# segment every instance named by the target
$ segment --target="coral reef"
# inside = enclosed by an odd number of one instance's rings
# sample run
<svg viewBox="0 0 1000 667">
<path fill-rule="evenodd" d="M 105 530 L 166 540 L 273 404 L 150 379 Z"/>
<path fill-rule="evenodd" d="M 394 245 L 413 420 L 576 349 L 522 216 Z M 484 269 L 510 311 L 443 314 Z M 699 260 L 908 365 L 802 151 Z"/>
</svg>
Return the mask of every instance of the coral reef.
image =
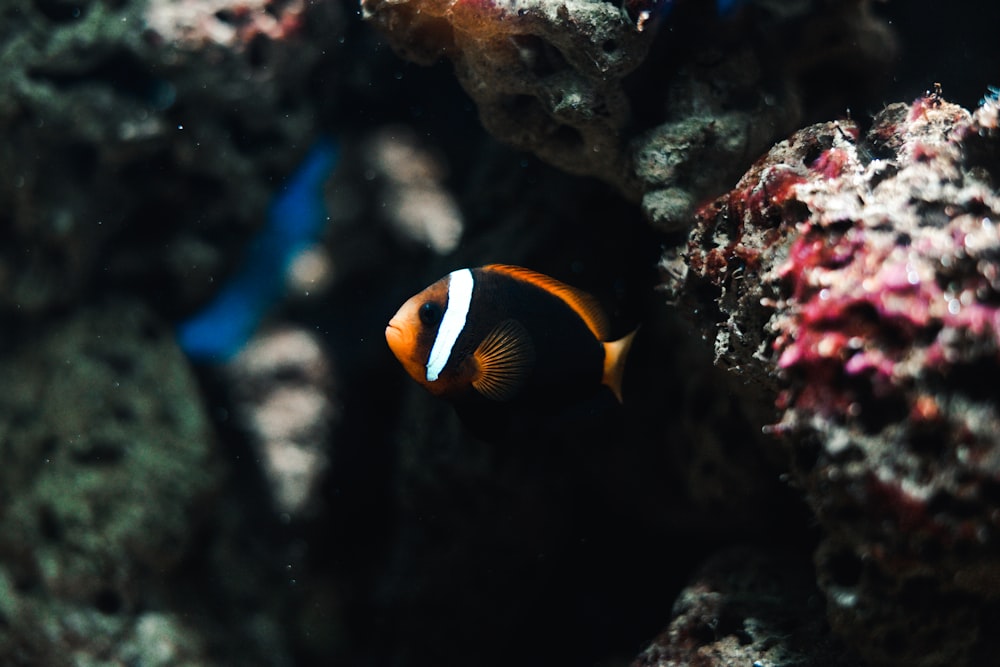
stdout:
<svg viewBox="0 0 1000 667">
<path fill-rule="evenodd" d="M 617 135 L 628 120 L 628 103 L 620 81 L 643 61 L 656 31 L 642 29 L 653 8 L 636 9 L 634 17 L 611 3 L 580 1 L 554 3 L 547 0 L 520 0 L 516 3 L 472 2 L 386 2 L 366 0 L 362 5 L 367 17 L 385 30 L 402 54 L 427 65 L 444 55 L 454 59 L 456 73 L 466 90 L 476 99 L 482 121 L 489 130 L 520 147 L 529 148 L 560 167 L 579 174 L 601 174 L 620 183 L 625 159 Z"/>
<path fill-rule="evenodd" d="M 161 636 L 169 659 L 149 662 L 158 665 L 182 659 L 202 641 L 178 616 L 162 609 L 163 581 L 185 555 L 196 532 L 199 509 L 220 485 L 222 470 L 213 450 L 214 440 L 204 408 L 198 401 L 193 379 L 165 324 L 139 303 L 121 303 L 85 310 L 38 340 L 22 344 L 0 366 L 7 390 L 0 396 L 0 544 L 0 652 L 24 664 L 79 664 L 113 654 L 126 662 L 143 636 Z"/>
<path fill-rule="evenodd" d="M 779 667 L 828 667 L 858 665 L 858 658 L 832 635 L 822 616 L 822 601 L 813 585 L 813 571 L 792 554 L 744 547 L 735 547 L 714 555 L 705 562 L 678 596 L 673 607 L 671 625 L 632 663 L 634 667 L 658 667 L 756 665 Z"/>
<path fill-rule="evenodd" d="M 986 664 L 995 656 L 996 488 L 997 245 L 997 95 L 971 114 L 935 95 L 881 110 L 886 99 L 911 99 L 935 80 L 969 107 L 995 75 L 997 7 L 987 3 L 873 3 L 868 0 L 511 0 L 364 0 L 8 0 L 0 8 L 0 372 L 0 651 L 4 664 L 532 665 L 539 664 Z M 640 324 L 620 408 L 604 411 L 583 404 L 559 429 L 495 446 L 478 441 L 400 372 L 380 333 L 402 299 L 451 269 L 500 261 L 530 266 L 597 295 L 623 335 Z M 337 169 L 296 174 L 318 137 L 332 137 L 339 149 Z M 267 268 L 235 310 L 202 310 L 239 278 Z M 177 328 L 199 312 L 221 313 L 198 348 Z M 269 217 L 304 224 L 292 240 L 267 225 Z M 226 364 L 191 364 L 197 348 L 230 358 Z M 812 125 L 752 162 L 801 126 L 846 115 L 855 119 Z M 270 303 L 258 333 L 235 355 Z M 220 321 L 239 335 L 218 339 Z"/>
<path fill-rule="evenodd" d="M 426 65 L 445 55 L 453 62 L 459 82 L 476 103 L 484 126 L 494 135 L 571 173 L 597 176 L 639 201 L 651 222 L 666 227 L 679 227 L 699 202 L 723 190 L 727 182 L 737 178 L 746 159 L 763 151 L 771 141 L 793 129 L 803 116 L 802 97 L 830 97 L 829 89 L 814 96 L 806 88 L 817 70 L 853 71 L 859 81 L 880 71 L 893 52 L 893 40 L 883 24 L 870 15 L 867 2 L 832 3 L 824 9 L 791 5 L 762 9 L 761 15 L 771 18 L 779 53 L 703 16 L 716 8 L 707 1 L 680 15 L 642 70 L 655 38 L 669 21 L 670 2 L 631 2 L 622 7 L 608 2 L 535 0 L 501 3 L 490 1 L 363 0 L 365 16 L 381 28 L 401 55 Z M 820 51 L 812 46 L 821 38 L 828 46 Z M 780 21 L 788 24 L 782 31 L 774 28 Z"/>
<path fill-rule="evenodd" d="M 833 625 L 874 664 L 963 664 L 996 648 L 974 610 L 994 606 L 999 550 L 995 536 L 1000 422 L 994 376 L 1000 359 L 1000 312 L 997 308 L 1000 268 L 999 197 L 995 189 L 998 165 L 997 102 L 991 97 L 973 115 L 932 92 L 910 105 L 894 104 L 881 111 L 864 137 L 851 121 L 810 126 L 777 146 L 751 169 L 732 192 L 701 210 L 680 264 L 676 255 L 665 258 L 667 290 L 680 300 L 703 307 L 707 293 L 713 295 L 713 306 L 697 314 L 714 340 L 717 361 L 776 395 L 780 417 L 771 430 L 785 439 L 793 458 L 793 473 L 828 535 L 817 562 Z"/>
<path fill-rule="evenodd" d="M 5 664 L 218 664 L 221 658 L 248 665 L 266 655 L 271 664 L 290 664 L 282 630 L 275 623 L 287 581 L 259 586 L 275 573 L 246 543 L 246 534 L 223 457 L 208 403 L 175 340 L 170 321 L 195 310 L 212 296 L 265 220 L 268 201 L 319 133 L 317 103 L 304 103 L 322 61 L 335 52 L 346 9 L 335 3 L 184 1 L 180 2 L 14 1 L 0 7 L 0 218 L 0 365 L 7 389 L 0 399 L 0 478 L 0 648 Z M 235 546 L 223 550 L 206 532 Z"/>
<path fill-rule="evenodd" d="M 316 108 L 300 103 L 322 51 L 308 36 L 313 33 L 335 34 L 342 19 L 338 6 L 331 2 L 311 9 L 307 28 L 302 18 L 303 4 L 262 2 L 253 10 L 242 2 L 76 2 L 15 0 L 0 7 L 0 129 L 5 137 L 0 155 L 0 213 L 3 242 L 0 252 L 0 312 L 5 316 L 41 315 L 79 299 L 85 292 L 110 284 L 157 295 L 161 307 L 172 312 L 190 311 L 209 297 L 214 281 L 234 268 L 240 248 L 259 225 L 276 178 L 288 173 L 316 134 Z"/>
</svg>

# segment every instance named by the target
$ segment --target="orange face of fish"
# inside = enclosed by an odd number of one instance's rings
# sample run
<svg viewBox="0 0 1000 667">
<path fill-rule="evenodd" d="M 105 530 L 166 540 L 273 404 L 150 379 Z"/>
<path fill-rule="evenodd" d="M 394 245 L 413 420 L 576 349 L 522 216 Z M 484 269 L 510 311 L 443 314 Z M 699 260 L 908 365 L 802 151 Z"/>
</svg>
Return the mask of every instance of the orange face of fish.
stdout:
<svg viewBox="0 0 1000 667">
<path fill-rule="evenodd" d="M 391 319 L 385 331 L 386 339 L 390 349 L 412 378 L 426 387 L 433 393 L 440 394 L 445 387 L 442 383 L 429 381 L 427 377 L 427 365 L 430 352 L 445 310 L 448 298 L 448 277 L 438 281 L 406 301 Z"/>
</svg>

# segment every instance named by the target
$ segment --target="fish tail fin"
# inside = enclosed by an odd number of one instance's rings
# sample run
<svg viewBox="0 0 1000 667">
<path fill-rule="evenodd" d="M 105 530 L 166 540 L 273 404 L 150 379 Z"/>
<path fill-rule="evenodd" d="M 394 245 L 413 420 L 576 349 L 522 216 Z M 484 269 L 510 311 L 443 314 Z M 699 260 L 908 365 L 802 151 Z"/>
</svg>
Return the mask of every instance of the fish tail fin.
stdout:
<svg viewBox="0 0 1000 667">
<path fill-rule="evenodd" d="M 627 356 L 638 328 L 619 340 L 603 343 L 605 353 L 602 383 L 610 388 L 620 403 L 623 402 L 622 393 L 622 384 Z"/>
</svg>

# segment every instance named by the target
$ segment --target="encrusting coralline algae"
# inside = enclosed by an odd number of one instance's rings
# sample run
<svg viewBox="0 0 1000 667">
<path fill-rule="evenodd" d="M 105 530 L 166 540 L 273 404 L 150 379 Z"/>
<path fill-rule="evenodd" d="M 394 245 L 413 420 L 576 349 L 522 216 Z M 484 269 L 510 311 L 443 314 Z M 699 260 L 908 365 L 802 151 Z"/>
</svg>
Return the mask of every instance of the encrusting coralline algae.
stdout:
<svg viewBox="0 0 1000 667">
<path fill-rule="evenodd" d="M 996 100 L 990 97 L 972 114 L 932 92 L 910 104 L 888 105 L 865 134 L 850 121 L 816 124 L 773 147 L 730 192 L 702 209 L 684 250 L 665 259 L 666 290 L 695 315 L 714 344 L 717 361 L 776 399 L 774 421 L 767 429 L 786 444 L 795 485 L 802 489 L 826 534 L 817 556 L 818 578 L 833 626 L 874 664 L 967 664 L 995 650 L 995 641 L 972 610 L 989 609 L 1000 593 L 993 575 L 1000 564 L 997 511 L 1000 463 L 1000 416 L 995 379 L 1000 366 L 1000 199 L 995 188 L 1000 164 Z"/>
</svg>

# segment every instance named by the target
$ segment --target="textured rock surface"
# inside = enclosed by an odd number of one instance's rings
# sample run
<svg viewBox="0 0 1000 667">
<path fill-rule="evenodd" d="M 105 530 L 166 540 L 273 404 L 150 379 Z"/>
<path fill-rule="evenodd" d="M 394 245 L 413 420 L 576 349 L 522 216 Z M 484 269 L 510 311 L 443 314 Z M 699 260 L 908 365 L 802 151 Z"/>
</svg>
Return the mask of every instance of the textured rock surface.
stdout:
<svg viewBox="0 0 1000 667">
<path fill-rule="evenodd" d="M 712 334 L 718 361 L 763 386 L 782 412 L 774 431 L 787 438 L 796 478 L 829 536 L 818 558 L 820 582 L 828 596 L 832 623 L 877 664 L 958 664 L 995 650 L 991 633 L 983 631 L 1000 594 L 995 583 L 1000 551 L 997 537 L 1000 431 L 995 377 L 1000 358 L 1000 253 L 997 124 L 997 101 L 991 98 L 973 115 L 932 93 L 910 105 L 889 105 L 863 138 L 852 123 L 828 123 L 807 128 L 777 146 L 750 171 L 730 194 L 703 209 L 679 265 L 676 256 L 666 257 L 667 283 L 677 298 L 703 307 L 711 294 L 712 306 L 697 313 Z"/>
<path fill-rule="evenodd" d="M 617 135 L 629 119 L 629 108 L 621 80 L 641 63 L 656 32 L 638 27 L 650 17 L 631 16 L 613 3 L 584 1 L 554 3 L 547 0 L 520 0 L 514 3 L 452 1 L 410 2 L 365 0 L 362 5 L 368 17 L 388 33 L 402 54 L 426 65 L 445 55 L 454 60 L 457 77 L 478 105 L 482 121 L 490 131 L 517 146 L 531 150 L 556 165 L 573 173 L 600 174 L 619 184 L 625 175 L 624 155 Z"/>
<path fill-rule="evenodd" d="M 638 200 L 653 223 L 670 228 L 681 226 L 697 203 L 725 188 L 754 156 L 797 125 L 804 113 L 803 102 L 828 104 L 839 96 L 831 89 L 812 91 L 809 83 L 817 71 L 854 74 L 856 90 L 883 67 L 893 51 L 893 41 L 886 27 L 870 15 L 867 2 L 759 6 L 748 20 L 767 23 L 774 43 L 766 45 L 749 37 L 753 31 L 711 20 L 712 2 L 684 4 L 677 17 L 669 17 L 671 3 L 635 2 L 620 6 L 600 1 L 561 2 L 533 0 L 504 3 L 457 0 L 364 0 L 365 15 L 385 32 L 395 48 L 408 58 L 427 64 L 445 55 L 453 61 L 458 79 L 477 105 L 483 124 L 496 136 L 571 173 L 597 176 Z M 646 62 L 655 39 L 661 31 L 660 40 Z"/>
<path fill-rule="evenodd" d="M 105 655 L 126 658 L 129 633 L 174 634 L 178 619 L 153 614 L 162 593 L 159 585 L 189 550 L 199 515 L 221 481 L 211 430 L 191 376 L 165 325 L 146 308 L 133 302 L 86 309 L 73 318 L 61 320 L 38 340 L 24 341 L 0 363 L 6 389 L 0 397 L 0 573 L 0 652 L 31 664 L 76 664 Z M 199 639 L 164 640 L 173 647 L 168 653 L 179 660 L 188 653 L 182 645 Z"/>
<path fill-rule="evenodd" d="M 814 587 L 812 569 L 793 554 L 749 548 L 732 548 L 708 558 L 674 601 L 670 626 L 632 663 L 634 667 L 701 667 L 743 665 L 778 667 L 829 667 L 858 665 L 858 658 L 833 636 L 823 618 L 821 597 Z"/>
<path fill-rule="evenodd" d="M 248 236 L 259 225 L 274 184 L 304 152 L 316 132 L 315 108 L 301 103 L 322 51 L 309 37 L 310 32 L 336 34 L 340 19 L 339 4 L 321 2 L 310 9 L 306 28 L 302 3 L 262 3 L 251 9 L 242 2 L 76 2 L 15 0 L 0 7 L 0 131 L 5 139 L 0 149 L 0 260 L 0 314 L 34 317 L 71 302 L 85 291 L 112 283 L 157 294 L 160 307 L 174 311 L 193 308 L 234 265 Z"/>
</svg>

